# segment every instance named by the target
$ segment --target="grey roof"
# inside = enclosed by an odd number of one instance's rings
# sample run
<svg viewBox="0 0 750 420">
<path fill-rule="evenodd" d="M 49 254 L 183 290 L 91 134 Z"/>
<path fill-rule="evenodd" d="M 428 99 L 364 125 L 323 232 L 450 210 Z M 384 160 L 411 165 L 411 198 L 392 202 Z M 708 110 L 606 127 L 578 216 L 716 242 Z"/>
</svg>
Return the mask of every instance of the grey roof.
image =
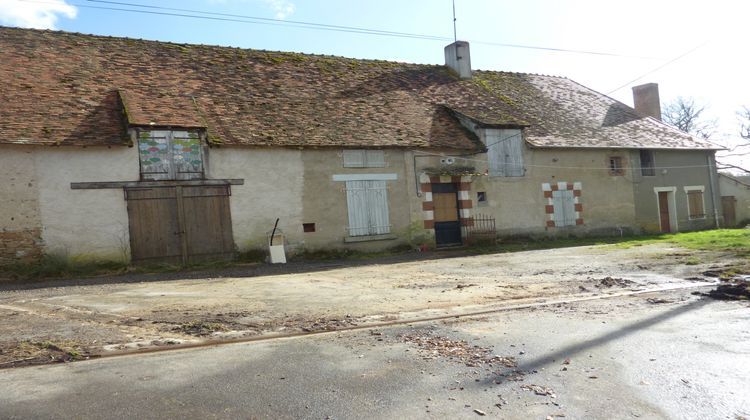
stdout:
<svg viewBox="0 0 750 420">
<path fill-rule="evenodd" d="M 521 112 L 520 117 L 530 124 L 525 133 L 528 144 L 539 147 L 589 148 L 699 149 L 721 149 L 721 147 L 697 138 L 653 118 L 641 116 L 632 108 L 601 93 L 595 91 L 566 78 L 542 75 L 487 71 L 475 71 L 473 81 L 493 93 L 502 100 L 512 105 Z"/>
</svg>

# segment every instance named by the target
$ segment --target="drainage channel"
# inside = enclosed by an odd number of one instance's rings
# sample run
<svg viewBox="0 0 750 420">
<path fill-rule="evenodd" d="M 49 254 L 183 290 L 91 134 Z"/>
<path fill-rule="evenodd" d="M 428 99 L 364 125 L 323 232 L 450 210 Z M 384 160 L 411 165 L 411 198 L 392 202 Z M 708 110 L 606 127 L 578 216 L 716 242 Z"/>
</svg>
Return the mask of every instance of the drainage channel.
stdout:
<svg viewBox="0 0 750 420">
<path fill-rule="evenodd" d="M 166 347 L 154 347 L 94 354 L 81 361 L 147 354 L 183 350 L 196 349 L 226 345 L 305 337 L 353 331 L 422 323 L 459 318 L 468 318 L 509 311 L 571 303 L 583 302 L 644 294 L 697 288 L 712 287 L 721 283 L 719 282 L 707 282 L 699 284 L 680 285 L 641 290 L 620 292 L 603 295 L 581 296 L 569 296 L 552 300 L 512 305 L 459 313 L 441 315 L 403 320 L 397 320 L 344 327 L 332 330 L 327 330 L 264 335 L 231 339 L 215 340 L 208 340 L 197 343 L 179 344 Z M 18 366 L 21 367 L 30 367 L 39 365 Z"/>
</svg>

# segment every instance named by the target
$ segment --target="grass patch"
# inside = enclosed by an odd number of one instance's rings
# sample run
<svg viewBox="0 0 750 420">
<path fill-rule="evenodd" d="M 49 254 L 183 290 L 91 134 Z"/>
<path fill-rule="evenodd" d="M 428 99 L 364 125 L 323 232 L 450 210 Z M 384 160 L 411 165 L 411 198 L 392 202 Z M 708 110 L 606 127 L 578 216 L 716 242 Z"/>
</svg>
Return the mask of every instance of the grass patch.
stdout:
<svg viewBox="0 0 750 420">
<path fill-rule="evenodd" d="M 50 278 L 93 277 L 93 276 L 122 274 L 128 271 L 128 264 L 120 261 L 104 260 L 76 260 L 64 256 L 54 255 L 45 255 L 39 261 L 31 263 L 19 263 L 2 266 L 0 266 L 0 277 L 6 277 L 15 280 L 30 280 Z"/>
<path fill-rule="evenodd" d="M 671 234 L 605 237 L 534 238 L 511 238 L 503 239 L 496 245 L 474 247 L 472 250 L 479 253 L 497 253 L 562 248 L 580 246 L 608 245 L 620 249 L 625 249 L 659 243 L 668 243 L 691 250 L 704 251 L 724 251 L 733 252 L 739 256 L 750 256 L 750 229 L 718 229 L 712 230 Z M 696 265 L 702 262 L 696 257 L 691 257 L 686 260 L 686 265 Z"/>
<path fill-rule="evenodd" d="M 526 237 L 508 238 L 500 239 L 498 243 L 494 245 L 479 245 L 470 249 L 473 251 L 482 254 L 516 252 L 534 250 L 539 250 L 583 246 L 612 245 L 624 248 L 632 246 L 638 246 L 643 243 L 647 243 L 653 240 L 652 236 L 616 236 L 611 237 L 578 237 L 556 238 L 547 237 L 533 238 Z"/>
</svg>

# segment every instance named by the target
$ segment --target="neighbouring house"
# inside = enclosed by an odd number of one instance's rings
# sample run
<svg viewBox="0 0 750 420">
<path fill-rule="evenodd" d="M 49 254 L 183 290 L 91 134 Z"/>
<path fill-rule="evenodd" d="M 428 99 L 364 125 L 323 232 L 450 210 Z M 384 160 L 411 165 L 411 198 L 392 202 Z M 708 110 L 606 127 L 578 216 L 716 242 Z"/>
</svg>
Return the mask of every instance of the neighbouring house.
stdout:
<svg viewBox="0 0 750 420">
<path fill-rule="evenodd" d="M 721 202 L 723 213 L 723 218 L 724 226 L 728 227 L 747 226 L 750 222 L 750 184 L 734 176 L 724 173 L 719 173 L 719 185 L 721 193 Z"/>
<path fill-rule="evenodd" d="M 230 257 L 234 252 L 265 247 L 277 217 L 289 250 L 330 248 L 379 249 L 402 244 L 444 246 L 463 243 L 480 222 L 493 235 L 575 235 L 694 230 L 718 226 L 722 215 L 714 159 L 715 147 L 660 122 L 656 85 L 634 87 L 635 109 L 563 77 L 471 70 L 469 44 L 459 41 L 445 47 L 446 66 L 424 65 L 211 46 L 179 44 L 39 30 L 0 28 L 0 189 L 0 262 L 31 260 L 48 253 L 80 258 L 131 259 L 136 262 Z"/>
</svg>

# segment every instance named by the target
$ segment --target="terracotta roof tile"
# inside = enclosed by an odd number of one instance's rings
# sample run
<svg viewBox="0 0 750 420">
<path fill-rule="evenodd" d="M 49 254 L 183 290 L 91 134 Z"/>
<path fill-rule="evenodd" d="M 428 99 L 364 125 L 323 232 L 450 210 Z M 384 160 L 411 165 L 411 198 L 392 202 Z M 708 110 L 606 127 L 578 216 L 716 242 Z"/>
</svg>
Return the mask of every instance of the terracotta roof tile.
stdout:
<svg viewBox="0 0 750 420">
<path fill-rule="evenodd" d="M 638 117 L 629 107 L 563 78 L 495 72 L 477 72 L 472 80 L 460 80 L 447 67 L 199 45 L 189 45 L 58 32 L 0 27 L 0 78 L 7 82 L 0 92 L 0 142 L 9 143 L 77 145 L 103 145 L 126 144 L 126 124 L 206 128 L 210 141 L 229 145 L 274 146 L 398 147 L 473 150 L 483 149 L 477 138 L 460 124 L 451 109 L 489 126 L 528 126 L 528 140 L 532 145 L 551 147 L 705 147 L 687 135 L 648 118 Z"/>
<path fill-rule="evenodd" d="M 481 71 L 475 71 L 473 81 L 523 112 L 519 117 L 529 122 L 526 139 L 531 145 L 542 147 L 603 148 L 639 148 L 720 149 L 715 145 L 701 140 L 650 117 L 641 117 L 630 107 L 602 94 L 592 90 L 566 78 L 531 74 Z"/>
</svg>

